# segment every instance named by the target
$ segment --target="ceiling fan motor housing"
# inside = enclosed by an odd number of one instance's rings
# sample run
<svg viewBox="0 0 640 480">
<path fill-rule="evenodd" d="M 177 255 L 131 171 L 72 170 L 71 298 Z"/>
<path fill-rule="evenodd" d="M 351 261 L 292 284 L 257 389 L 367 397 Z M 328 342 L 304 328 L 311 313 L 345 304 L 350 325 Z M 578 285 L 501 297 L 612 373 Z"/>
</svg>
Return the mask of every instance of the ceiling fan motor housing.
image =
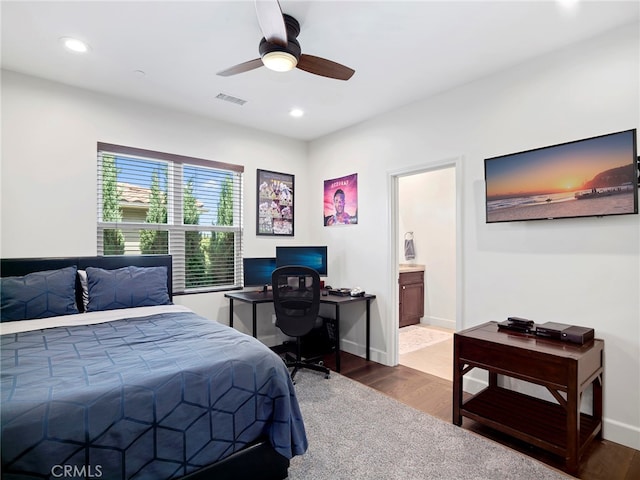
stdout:
<svg viewBox="0 0 640 480">
<path fill-rule="evenodd" d="M 296 19 L 287 14 L 283 14 L 277 0 L 272 0 L 268 2 L 256 2 L 256 11 L 258 15 L 258 22 L 264 36 L 259 44 L 260 58 L 252 59 L 217 73 L 221 76 L 230 76 L 253 70 L 263 66 L 275 72 L 288 72 L 295 68 L 323 77 L 341 80 L 349 80 L 356 71 L 348 67 L 324 58 L 307 54 L 302 54 L 300 45 L 296 38 L 300 32 L 300 25 Z"/>
<path fill-rule="evenodd" d="M 265 38 L 262 38 L 259 45 L 259 52 L 261 57 L 268 53 L 281 51 L 291 54 L 298 60 L 301 54 L 301 48 L 299 43 L 296 39 L 300 32 L 300 26 L 297 20 L 289 15 L 283 13 L 283 17 L 287 33 L 287 38 L 288 42 L 287 46 L 283 46 L 268 42 Z"/>
</svg>

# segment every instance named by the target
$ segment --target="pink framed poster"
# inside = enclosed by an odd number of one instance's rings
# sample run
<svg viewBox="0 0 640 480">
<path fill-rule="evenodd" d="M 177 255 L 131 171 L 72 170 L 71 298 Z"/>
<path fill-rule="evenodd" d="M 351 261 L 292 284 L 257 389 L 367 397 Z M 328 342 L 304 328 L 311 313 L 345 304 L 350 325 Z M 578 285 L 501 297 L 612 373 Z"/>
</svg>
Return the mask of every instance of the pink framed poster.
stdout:
<svg viewBox="0 0 640 480">
<path fill-rule="evenodd" d="M 350 225 L 358 224 L 357 174 L 352 174 L 342 177 L 324 181 L 324 226 Z"/>
</svg>

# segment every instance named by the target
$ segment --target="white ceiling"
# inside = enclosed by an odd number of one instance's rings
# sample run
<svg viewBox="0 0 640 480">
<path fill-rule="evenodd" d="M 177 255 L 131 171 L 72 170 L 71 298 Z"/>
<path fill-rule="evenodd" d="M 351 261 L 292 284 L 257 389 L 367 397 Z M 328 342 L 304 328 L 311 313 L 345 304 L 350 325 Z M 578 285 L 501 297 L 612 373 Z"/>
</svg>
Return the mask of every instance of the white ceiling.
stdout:
<svg viewBox="0 0 640 480">
<path fill-rule="evenodd" d="M 258 45 L 261 35 L 253 1 L 140 1 L 136 2 L 98 1 L 1 1 L 2 67 L 92 90 L 143 101 L 304 140 L 314 139 L 397 107 L 474 80 L 531 58 L 640 20 L 639 1 L 584 1 L 572 10 L 563 9 L 555 1 L 281 1 L 282 11 L 295 17 L 301 24 L 300 42 L 304 53 L 327 58 L 357 70 L 348 82 L 319 77 L 300 70 L 280 74 L 262 68 L 231 77 L 216 76 L 217 71 L 258 57 Z M 72 54 L 62 48 L 59 37 L 76 36 L 92 46 L 89 55 Z M 248 101 L 242 106 L 215 99 L 220 92 Z M 303 118 L 292 118 L 287 114 L 293 106 L 306 110 Z"/>
</svg>

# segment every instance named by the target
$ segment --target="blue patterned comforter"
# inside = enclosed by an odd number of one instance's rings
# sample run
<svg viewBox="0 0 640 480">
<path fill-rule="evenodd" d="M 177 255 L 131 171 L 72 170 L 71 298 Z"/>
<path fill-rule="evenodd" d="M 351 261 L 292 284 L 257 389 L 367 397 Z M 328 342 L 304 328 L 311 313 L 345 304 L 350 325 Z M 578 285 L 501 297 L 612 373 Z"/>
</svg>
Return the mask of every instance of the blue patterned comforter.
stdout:
<svg viewBox="0 0 640 480">
<path fill-rule="evenodd" d="M 288 458 L 305 452 L 308 442 L 292 382 L 282 360 L 259 341 L 221 324 L 204 319 L 191 312 L 159 314 L 92 325 L 60 327 L 1 336 L 1 396 L 2 456 L 3 479 L 21 473 L 37 478 L 72 478 L 62 473 L 75 473 L 74 477 L 114 479 L 145 478 L 154 480 L 179 477 L 224 458 L 259 437 L 267 437 L 277 452 Z"/>
</svg>

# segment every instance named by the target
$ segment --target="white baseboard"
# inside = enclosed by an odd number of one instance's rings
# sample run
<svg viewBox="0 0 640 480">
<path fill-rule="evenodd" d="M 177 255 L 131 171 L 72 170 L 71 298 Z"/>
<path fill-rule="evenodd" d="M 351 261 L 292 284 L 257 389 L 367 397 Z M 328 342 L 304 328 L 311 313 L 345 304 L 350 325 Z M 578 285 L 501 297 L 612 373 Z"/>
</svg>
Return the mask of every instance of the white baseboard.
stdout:
<svg viewBox="0 0 640 480">
<path fill-rule="evenodd" d="M 341 351 L 349 353 L 366 359 L 366 347 L 358 344 L 352 341 L 343 339 L 340 343 Z M 388 357 L 387 353 L 374 348 L 370 348 L 370 360 L 383 365 L 391 366 L 391 363 L 388 363 Z"/>
<path fill-rule="evenodd" d="M 285 339 L 289 338 L 280 334 L 281 335 L 276 334 L 272 335 L 264 335 L 259 337 L 260 342 L 271 348 L 277 345 L 281 345 Z"/>
<path fill-rule="evenodd" d="M 366 359 L 366 347 L 358 344 L 352 341 L 343 339 L 340 344 L 341 351 L 343 351 Z M 284 340 L 294 340 L 294 338 L 287 337 L 282 334 L 275 333 L 277 334 L 260 336 L 259 341 L 269 347 L 271 347 L 282 344 Z M 387 353 L 370 347 L 370 360 L 384 365 L 391 366 L 387 361 L 388 356 Z"/>
<path fill-rule="evenodd" d="M 613 442 L 621 444 L 636 450 L 640 450 L 640 428 L 613 420 L 604 417 L 603 422 L 603 438 Z"/>
<path fill-rule="evenodd" d="M 432 326 L 449 329 L 455 331 L 456 327 L 456 321 L 454 320 L 432 316 L 426 316 L 421 319 L 420 323 Z"/>
<path fill-rule="evenodd" d="M 483 380 L 467 376 L 466 375 L 463 379 L 463 391 L 468 393 L 475 394 L 479 392 L 488 386 L 488 381 Z"/>
</svg>

